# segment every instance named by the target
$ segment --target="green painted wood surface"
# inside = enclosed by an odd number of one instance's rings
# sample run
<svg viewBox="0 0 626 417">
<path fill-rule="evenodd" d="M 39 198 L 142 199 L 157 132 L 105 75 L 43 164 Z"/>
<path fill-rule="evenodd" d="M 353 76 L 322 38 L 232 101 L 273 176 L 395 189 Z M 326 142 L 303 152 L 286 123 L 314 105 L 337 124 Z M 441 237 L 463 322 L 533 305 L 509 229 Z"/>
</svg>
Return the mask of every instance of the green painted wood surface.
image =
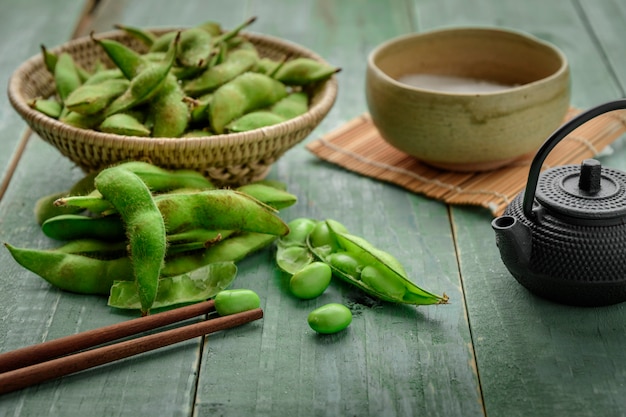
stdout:
<svg viewBox="0 0 626 417">
<path fill-rule="evenodd" d="M 4 182 L 8 180 L 10 175 L 11 159 L 20 149 L 20 140 L 25 126 L 20 123 L 20 116 L 13 110 L 5 92 L 11 75 L 24 60 L 40 52 L 39 46 L 44 38 L 49 46 L 54 46 L 63 42 L 71 37 L 74 27 L 84 6 L 83 2 L 64 0 L 52 2 L 44 2 L 37 0 L 26 0 L 17 2 L 4 2 L 0 7 L 1 18 L 0 33 L 0 83 L 3 87 L 3 94 L 0 100 L 0 131 L 2 135 L 0 150 L 0 197 Z"/>
<path fill-rule="evenodd" d="M 234 286 L 254 289 L 261 297 L 265 315 L 262 321 L 109 365 L 0 397 L 0 416 L 153 416 L 255 415 L 280 416 L 554 416 L 623 415 L 626 411 L 622 393 L 626 371 L 623 350 L 625 317 L 623 305 L 599 309 L 571 309 L 537 299 L 518 285 L 501 264 L 489 223 L 491 217 L 484 209 L 454 208 L 321 162 L 305 150 L 305 144 L 367 110 L 363 91 L 366 54 L 383 40 L 408 32 L 452 25 L 496 25 L 527 31 L 562 48 L 572 63 L 573 104 L 583 108 L 622 95 L 625 78 L 624 54 L 619 40 L 625 38 L 624 5 L 618 0 L 600 2 L 480 0 L 467 4 L 461 0 L 315 1 L 257 0 L 172 2 L 164 0 L 145 2 L 103 0 L 80 33 L 110 30 L 115 22 L 147 26 L 188 26 L 211 18 L 230 28 L 252 14 L 260 18 L 249 30 L 285 38 L 310 48 L 341 68 L 338 100 L 327 117 L 306 141 L 289 151 L 270 171 L 270 178 L 286 182 L 290 191 L 298 195 L 299 204 L 282 212 L 286 221 L 296 217 L 333 218 L 397 257 L 420 286 L 450 295 L 450 305 L 414 308 L 375 302 L 342 283 L 335 283 L 321 299 L 301 302 L 288 295 L 286 277 L 275 268 L 272 250 L 262 251 L 242 261 Z M 37 277 L 17 265 L 3 248 L 0 257 L 0 352 L 124 320 L 131 316 L 108 308 L 104 298 L 75 295 L 55 290 Z M 56 244 L 43 236 L 32 218 L 32 205 L 41 195 L 66 189 L 82 174 L 55 150 L 35 136 L 29 142 L 0 205 L 0 241 L 28 247 L 49 247 Z M 347 332 L 320 338 L 306 326 L 306 316 L 314 307 L 330 301 L 344 302 L 354 310 L 354 320 Z M 603 157 L 604 164 L 626 170 L 622 145 L 617 144 L 613 155 Z M 15 141 L 25 126 L 14 113 L 6 123 L 10 133 L 4 140 Z M 46 40 L 29 31 L 33 50 Z M 34 12 L 27 8 L 20 15 L 25 21 Z"/>
</svg>

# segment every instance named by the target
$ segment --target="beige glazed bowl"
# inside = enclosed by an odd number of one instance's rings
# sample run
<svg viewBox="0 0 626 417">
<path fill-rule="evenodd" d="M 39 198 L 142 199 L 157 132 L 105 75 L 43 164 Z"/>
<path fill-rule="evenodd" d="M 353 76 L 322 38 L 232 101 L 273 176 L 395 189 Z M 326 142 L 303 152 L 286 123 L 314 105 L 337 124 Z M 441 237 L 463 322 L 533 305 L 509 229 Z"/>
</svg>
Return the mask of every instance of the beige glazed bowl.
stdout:
<svg viewBox="0 0 626 417">
<path fill-rule="evenodd" d="M 366 99 L 372 120 L 382 137 L 392 146 L 433 166 L 456 171 L 475 171 L 495 169 L 535 151 L 563 121 L 569 105 L 569 92 L 570 77 L 567 59 L 556 47 L 524 33 L 494 28 L 451 28 L 406 35 L 387 41 L 372 51 L 368 58 L 366 78 Z"/>
</svg>

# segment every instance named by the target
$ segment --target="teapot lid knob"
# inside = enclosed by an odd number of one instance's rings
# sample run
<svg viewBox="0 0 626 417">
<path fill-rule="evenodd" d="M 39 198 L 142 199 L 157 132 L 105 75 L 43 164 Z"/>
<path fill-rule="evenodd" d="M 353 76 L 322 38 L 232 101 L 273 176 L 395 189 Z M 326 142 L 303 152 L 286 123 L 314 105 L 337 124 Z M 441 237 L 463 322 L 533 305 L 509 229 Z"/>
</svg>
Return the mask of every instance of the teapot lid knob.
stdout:
<svg viewBox="0 0 626 417">
<path fill-rule="evenodd" d="M 594 159 L 586 159 L 582 162 L 578 186 L 582 194 L 595 195 L 601 190 L 601 174 L 602 168 L 600 162 Z"/>
</svg>

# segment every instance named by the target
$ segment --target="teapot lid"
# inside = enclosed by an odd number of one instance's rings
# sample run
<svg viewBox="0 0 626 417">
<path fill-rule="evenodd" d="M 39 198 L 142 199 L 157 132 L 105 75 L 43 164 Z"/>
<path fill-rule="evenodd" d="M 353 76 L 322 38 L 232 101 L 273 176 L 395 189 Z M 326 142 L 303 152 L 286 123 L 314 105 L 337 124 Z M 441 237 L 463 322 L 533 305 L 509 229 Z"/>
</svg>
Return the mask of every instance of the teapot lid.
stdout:
<svg viewBox="0 0 626 417">
<path fill-rule="evenodd" d="M 586 159 L 580 165 L 566 165 L 547 170 L 539 177 L 535 198 L 543 206 L 556 215 L 561 214 L 573 219 L 596 220 L 609 220 L 626 216 L 626 173 L 602 167 L 600 162 L 594 159 Z"/>
</svg>

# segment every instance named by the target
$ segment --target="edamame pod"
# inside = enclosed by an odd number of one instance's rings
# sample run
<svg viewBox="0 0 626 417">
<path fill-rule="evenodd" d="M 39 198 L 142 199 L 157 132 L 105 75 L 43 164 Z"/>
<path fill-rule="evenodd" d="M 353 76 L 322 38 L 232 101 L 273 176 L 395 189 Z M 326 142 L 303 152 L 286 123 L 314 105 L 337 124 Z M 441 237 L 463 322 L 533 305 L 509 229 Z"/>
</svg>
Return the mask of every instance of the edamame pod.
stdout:
<svg viewBox="0 0 626 417">
<path fill-rule="evenodd" d="M 114 27 L 118 29 L 123 31 L 138 40 L 148 47 L 151 47 L 157 38 L 158 37 L 151 32 L 138 27 L 119 24 L 115 24 Z"/>
<path fill-rule="evenodd" d="M 54 286 L 67 291 L 84 294 L 108 294 L 114 280 L 134 280 L 130 258 L 126 257 L 108 260 L 103 260 L 75 254 L 51 250 L 41 250 L 18 248 L 5 243 L 5 245 L 13 257 L 20 265 L 36 274 Z"/>
<path fill-rule="evenodd" d="M 184 67 L 201 67 L 206 66 L 213 49 L 212 41 L 212 37 L 210 33 L 201 27 L 194 27 L 182 31 L 176 58 L 178 64 Z"/>
<path fill-rule="evenodd" d="M 231 262 L 224 262 L 211 264 L 187 273 L 171 277 L 166 277 L 159 280 L 158 292 L 153 305 L 153 309 L 168 307 L 184 303 L 193 303 L 203 301 L 216 296 L 221 291 L 225 290 L 235 280 L 237 273 L 237 267 Z M 127 309 L 140 309 L 141 305 L 132 282 L 124 281 L 114 282 L 111 288 L 108 303 L 111 307 Z"/>
<path fill-rule="evenodd" d="M 157 94 L 167 77 L 173 64 L 177 47 L 179 36 L 174 39 L 172 46 L 168 52 L 164 62 L 156 63 L 147 63 L 136 76 L 131 79 L 128 89 L 120 96 L 112 102 L 105 112 L 106 117 L 107 116 L 124 111 L 144 103 Z"/>
<path fill-rule="evenodd" d="M 129 136 L 147 137 L 150 136 L 151 132 L 146 126 L 130 114 L 128 113 L 115 113 L 105 118 L 99 126 L 100 131 L 107 133 Z"/>
<path fill-rule="evenodd" d="M 125 230 L 119 216 L 108 216 L 94 217 L 77 214 L 63 214 L 51 218 L 45 221 L 41 226 L 43 233 L 48 237 L 59 240 L 66 240 L 90 238 L 112 241 L 124 240 L 125 234 Z"/>
<path fill-rule="evenodd" d="M 187 104 L 182 100 L 185 96 L 181 88 L 176 79 L 172 74 L 168 74 L 162 86 L 159 91 L 151 101 L 149 105 L 149 110 L 153 120 L 152 137 L 169 137 L 173 138 L 180 137 L 187 128 L 189 121 L 189 114 Z"/>
<path fill-rule="evenodd" d="M 291 93 L 287 96 L 276 103 L 270 108 L 271 112 L 280 116 L 286 119 L 294 118 L 308 112 L 308 95 L 302 91 Z"/>
<path fill-rule="evenodd" d="M 249 195 L 275 209 L 280 210 L 292 206 L 297 202 L 297 196 L 286 191 L 261 183 L 254 182 L 249 184 L 238 187 L 236 190 Z"/>
<path fill-rule="evenodd" d="M 203 192 L 181 193 L 173 193 L 155 197 L 156 204 L 166 222 L 168 233 L 172 234 L 185 230 L 201 228 L 218 230 L 219 229 L 246 231 L 282 236 L 288 233 L 288 227 L 277 215 L 275 210 L 247 194 L 232 190 L 208 190 Z"/>
<path fill-rule="evenodd" d="M 146 62 L 142 56 L 142 55 L 118 41 L 111 39 L 98 39 L 91 33 L 91 39 L 99 45 L 100 45 L 105 52 L 113 62 L 121 71 L 128 80 L 130 80 L 137 76 L 146 64 Z"/>
<path fill-rule="evenodd" d="M 185 93 L 192 97 L 198 97 L 208 93 L 212 92 L 241 74 L 253 68 L 258 59 L 258 52 L 254 49 L 239 49 L 228 53 L 225 61 L 217 65 L 209 67 L 206 71 L 184 84 L 183 88 Z"/>
<path fill-rule="evenodd" d="M 109 79 L 95 84 L 83 84 L 70 93 L 64 102 L 67 109 L 85 115 L 94 115 L 104 110 L 111 102 L 122 94 L 129 87 L 129 82 L 124 79 Z"/>
<path fill-rule="evenodd" d="M 302 86 L 325 80 L 329 78 L 334 74 L 341 70 L 338 68 L 310 58 L 304 57 L 298 57 L 285 62 L 275 73 L 272 77 L 288 85 L 297 86 Z"/>
<path fill-rule="evenodd" d="M 28 102 L 28 105 L 32 108 L 50 117 L 57 119 L 61 116 L 63 108 L 61 104 L 57 100 L 51 99 L 43 99 L 39 98 L 37 99 L 33 99 Z"/>
<path fill-rule="evenodd" d="M 133 267 L 141 308 L 142 315 L 148 315 L 157 294 L 158 281 L 164 261 L 166 250 L 166 231 L 164 222 L 148 188 L 140 177 L 128 170 L 118 167 L 113 167 L 102 170 L 95 179 L 95 186 L 102 194 L 116 208 L 123 220 L 126 228 Z"/>
<path fill-rule="evenodd" d="M 218 133 L 223 133 L 226 125 L 246 113 L 258 109 L 272 105 L 287 95 L 287 90 L 284 84 L 265 75 L 251 72 L 246 72 L 220 87 L 215 92 L 209 109 L 209 113 L 211 125 L 214 131 Z"/>
<path fill-rule="evenodd" d="M 63 103 L 70 93 L 80 86 L 82 82 L 73 59 L 69 53 L 64 52 L 59 55 L 54 68 L 54 76 L 57 93 Z"/>
<path fill-rule="evenodd" d="M 318 246 L 313 245 L 312 234 L 308 240 L 310 249 L 319 259 L 329 264 L 333 270 L 334 275 L 359 288 L 371 295 L 382 300 L 397 303 L 421 305 L 447 303 L 448 298 L 445 294 L 438 296 L 419 287 L 409 280 L 404 270 L 392 255 L 373 246 L 364 239 L 341 230 L 341 226 L 337 228 L 337 223 L 327 220 L 325 228 L 328 232 L 328 236 L 323 242 L 331 242 Z M 350 267 L 349 271 L 340 269 L 344 263 L 332 262 L 331 253 L 345 253 L 358 262 L 357 268 Z M 359 276 L 354 272 L 360 272 Z"/>
<path fill-rule="evenodd" d="M 259 110 L 261 111 L 257 111 L 248 113 L 232 121 L 225 126 L 225 132 L 244 132 L 260 128 L 277 124 L 285 121 L 285 118 L 270 111 Z"/>
<path fill-rule="evenodd" d="M 246 232 L 229 235 L 225 235 L 223 239 L 204 250 L 168 257 L 162 271 L 162 276 L 170 276 L 177 275 L 217 262 L 237 262 L 249 255 L 266 247 L 276 240 L 276 236 L 266 234 Z"/>
<path fill-rule="evenodd" d="M 282 270 L 293 275 L 315 260 L 312 253 L 308 248 L 306 241 L 307 237 L 315 227 L 318 221 L 308 218 L 297 218 L 288 222 L 289 232 L 286 236 L 281 237 L 277 242 L 276 249 L 276 262 L 278 267 Z"/>
</svg>

